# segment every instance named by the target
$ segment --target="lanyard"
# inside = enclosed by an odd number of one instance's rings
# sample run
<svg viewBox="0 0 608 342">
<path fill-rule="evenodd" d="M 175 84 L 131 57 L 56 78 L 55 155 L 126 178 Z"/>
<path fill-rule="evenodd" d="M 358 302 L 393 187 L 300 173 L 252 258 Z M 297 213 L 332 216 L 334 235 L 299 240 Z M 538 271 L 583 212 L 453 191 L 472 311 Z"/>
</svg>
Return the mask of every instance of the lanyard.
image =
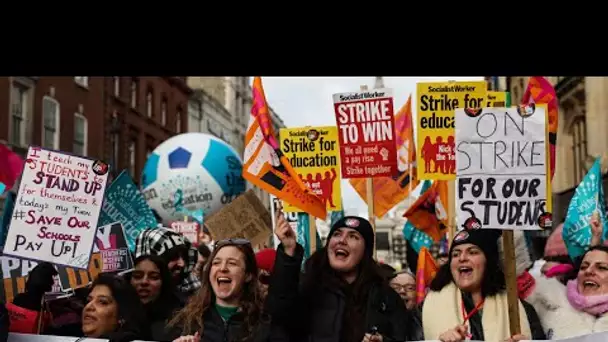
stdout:
<svg viewBox="0 0 608 342">
<path fill-rule="evenodd" d="M 486 299 L 483 300 L 477 304 L 473 310 L 467 314 L 465 306 L 464 301 L 461 300 L 462 310 L 462 314 L 464 319 L 463 324 L 465 324 L 474 314 L 478 312 L 483 305 L 485 300 Z"/>
</svg>

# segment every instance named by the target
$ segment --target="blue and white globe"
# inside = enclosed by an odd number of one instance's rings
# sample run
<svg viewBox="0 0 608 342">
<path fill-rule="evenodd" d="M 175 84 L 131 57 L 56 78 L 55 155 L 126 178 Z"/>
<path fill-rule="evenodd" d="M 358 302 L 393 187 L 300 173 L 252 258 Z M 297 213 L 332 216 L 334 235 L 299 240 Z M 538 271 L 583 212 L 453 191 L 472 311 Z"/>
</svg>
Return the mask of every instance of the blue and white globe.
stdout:
<svg viewBox="0 0 608 342">
<path fill-rule="evenodd" d="M 157 212 L 164 224 L 168 225 L 171 221 L 182 220 L 187 212 L 203 209 L 205 216 L 211 215 L 246 190 L 245 182 L 242 176 L 242 161 L 235 150 L 224 141 L 208 134 L 198 133 L 185 133 L 173 137 L 160 144 L 149 156 L 143 170 L 142 177 L 142 187 L 144 196 L 149 206 Z"/>
</svg>

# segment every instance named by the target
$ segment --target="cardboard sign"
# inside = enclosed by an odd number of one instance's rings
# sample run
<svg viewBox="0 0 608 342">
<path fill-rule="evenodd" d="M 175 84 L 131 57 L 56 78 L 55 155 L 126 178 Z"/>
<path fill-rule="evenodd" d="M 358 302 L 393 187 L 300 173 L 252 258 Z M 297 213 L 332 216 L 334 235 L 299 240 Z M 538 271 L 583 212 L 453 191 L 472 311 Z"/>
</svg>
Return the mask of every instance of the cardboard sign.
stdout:
<svg viewBox="0 0 608 342">
<path fill-rule="evenodd" d="M 117 273 L 126 271 L 132 269 L 134 263 L 130 252 L 129 251 L 127 239 L 122 225 L 119 221 L 111 224 L 99 227 L 97 233 L 95 241 L 94 252 L 99 252 L 101 256 L 101 263 L 102 265 L 101 272 L 106 273 Z"/>
<path fill-rule="evenodd" d="M 457 201 L 457 215 L 467 229 L 479 228 L 533 230 L 551 228 L 550 214 L 547 207 L 547 174 L 549 170 L 546 157 L 548 145 L 546 139 L 546 109 L 533 106 L 510 108 L 456 109 L 456 149 L 457 181 L 456 189 Z"/>
<path fill-rule="evenodd" d="M 343 179 L 391 176 L 397 174 L 397 155 L 395 139 L 393 98 L 391 89 L 375 89 L 368 91 L 334 94 L 333 98 L 340 142 L 340 149 Z"/>
<path fill-rule="evenodd" d="M 265 242 L 272 233 L 271 229 L 272 225 L 271 215 L 252 190 L 249 190 L 243 194 L 217 212 L 212 215 L 206 220 L 205 225 L 209 230 L 214 241 L 218 241 L 226 239 L 244 238 L 250 241 L 254 246 Z"/>
<path fill-rule="evenodd" d="M 171 223 L 171 230 L 177 233 L 181 234 L 190 241 L 193 246 L 198 246 L 199 229 L 200 225 L 196 222 L 175 221 Z"/>
<path fill-rule="evenodd" d="M 28 151 L 21 182 L 3 252 L 4 255 L 50 262 L 55 264 L 84 269 L 88 267 L 107 180 L 109 167 L 105 163 L 31 146 Z"/>
<path fill-rule="evenodd" d="M 340 175 L 340 154 L 338 138 L 338 131 L 336 127 L 330 126 L 326 127 L 309 127 L 280 129 L 280 142 L 281 150 L 288 159 L 302 181 L 314 194 L 322 200 L 328 210 L 341 210 L 342 206 L 341 200 Z M 302 212 L 303 210 L 284 201 L 284 212 Z"/>
<path fill-rule="evenodd" d="M 282 203 L 282 201 L 275 196 L 271 195 L 270 194 L 271 215 L 273 232 L 276 228 L 275 215 Z M 284 211 L 283 214 L 285 218 L 290 225 L 294 232 L 298 229 L 298 212 L 288 212 Z M 275 248 L 280 244 L 280 242 L 277 237 L 273 233 L 273 244 Z"/>
</svg>

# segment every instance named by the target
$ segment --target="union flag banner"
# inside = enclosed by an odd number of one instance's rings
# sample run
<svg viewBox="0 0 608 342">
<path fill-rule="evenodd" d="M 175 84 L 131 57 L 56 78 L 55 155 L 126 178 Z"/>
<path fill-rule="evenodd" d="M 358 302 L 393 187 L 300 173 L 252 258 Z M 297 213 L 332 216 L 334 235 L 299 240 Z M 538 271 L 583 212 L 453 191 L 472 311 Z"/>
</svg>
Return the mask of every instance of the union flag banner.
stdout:
<svg viewBox="0 0 608 342">
<path fill-rule="evenodd" d="M 327 213 L 325 204 L 307 188 L 292 167 L 287 159 L 282 153 L 272 127 L 269 111 L 260 77 L 255 77 L 252 92 L 253 102 L 249 124 L 245 138 L 245 149 L 244 153 L 243 178 L 280 199 L 318 218 L 326 219 Z"/>
<path fill-rule="evenodd" d="M 436 242 L 439 242 L 444 234 L 447 227 L 447 213 L 448 195 L 447 181 L 434 181 L 430 188 L 419 196 L 415 203 L 411 205 L 404 215 L 413 226 L 419 230 L 424 232 Z"/>
<path fill-rule="evenodd" d="M 395 117 L 395 127 L 398 163 L 398 173 L 392 177 L 383 177 L 373 178 L 374 208 L 374 215 L 377 217 L 382 217 L 391 209 L 410 195 L 410 190 L 414 189 L 418 186 L 419 182 L 417 178 L 416 161 L 416 152 L 414 136 L 413 125 L 411 102 L 411 94 L 406 103 L 399 111 Z M 363 200 L 367 202 L 366 179 L 362 178 L 351 178 L 349 182 Z"/>
<path fill-rule="evenodd" d="M 424 300 L 426 295 L 426 291 L 430 284 L 434 278 L 438 270 L 436 263 L 433 257 L 429 251 L 426 247 L 422 247 L 419 253 L 416 274 L 416 303 L 421 304 Z"/>
<path fill-rule="evenodd" d="M 547 104 L 549 149 L 550 161 L 550 169 L 551 181 L 555 172 L 555 158 L 557 137 L 558 119 L 558 112 L 559 106 L 557 97 L 554 89 L 550 82 L 543 77 L 537 76 L 535 77 L 530 77 L 527 87 L 522 99 L 522 104 L 526 105 L 531 103 L 538 104 Z"/>
</svg>

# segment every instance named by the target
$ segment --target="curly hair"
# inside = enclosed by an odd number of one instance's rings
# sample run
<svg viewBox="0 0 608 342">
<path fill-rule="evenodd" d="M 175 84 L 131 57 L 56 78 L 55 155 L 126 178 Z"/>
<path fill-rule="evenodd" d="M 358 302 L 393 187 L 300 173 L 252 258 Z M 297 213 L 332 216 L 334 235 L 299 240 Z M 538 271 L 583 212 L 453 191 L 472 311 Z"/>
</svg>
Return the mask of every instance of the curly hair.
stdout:
<svg viewBox="0 0 608 342">
<path fill-rule="evenodd" d="M 214 249 L 209 258 L 210 261 L 200 271 L 200 277 L 202 285 L 194 295 L 190 297 L 185 307 L 177 313 L 173 319 L 168 323 L 168 327 L 180 327 L 183 334 L 190 334 L 198 332 L 202 335 L 204 326 L 204 315 L 213 305 L 215 301 L 215 295 L 211 286 L 210 275 L 213 260 L 221 249 L 228 247 L 235 247 L 243 254 L 245 261 L 245 274 L 251 276 L 251 281 L 244 284 L 240 300 L 240 308 L 244 315 L 243 330 L 242 332 L 243 340 L 249 338 L 258 324 L 263 320 L 263 301 L 258 280 L 258 268 L 256 263 L 255 254 L 250 244 L 236 245 L 238 244 L 227 244 Z"/>
</svg>

